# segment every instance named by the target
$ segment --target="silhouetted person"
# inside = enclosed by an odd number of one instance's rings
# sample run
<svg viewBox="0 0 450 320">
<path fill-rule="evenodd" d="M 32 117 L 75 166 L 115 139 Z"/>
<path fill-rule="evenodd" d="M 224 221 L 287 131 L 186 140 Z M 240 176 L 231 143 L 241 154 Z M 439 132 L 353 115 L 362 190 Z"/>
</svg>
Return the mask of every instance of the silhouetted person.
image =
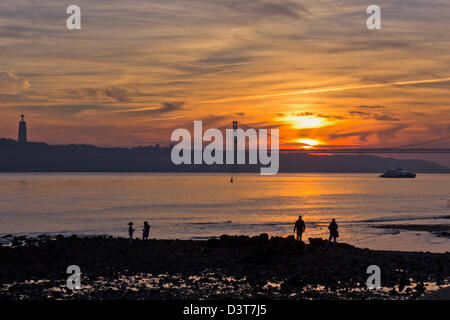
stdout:
<svg viewBox="0 0 450 320">
<path fill-rule="evenodd" d="M 128 224 L 129 226 L 128 230 L 129 234 L 129 243 L 131 246 L 133 238 L 133 234 L 135 230 L 134 228 L 133 230 L 133 222 L 129 222 Z"/>
<path fill-rule="evenodd" d="M 302 234 L 304 233 L 305 229 L 305 224 L 303 220 L 301 214 L 298 219 L 295 223 L 294 228 L 294 234 L 296 231 L 296 238 L 297 242 L 298 240 L 302 241 Z"/>
<path fill-rule="evenodd" d="M 336 238 L 339 237 L 338 228 L 338 226 L 334 219 L 333 218 L 328 228 L 330 233 L 330 235 L 326 247 L 327 245 L 327 248 L 333 238 L 334 240 L 334 246 L 335 246 L 337 242 L 336 243 Z"/>
<path fill-rule="evenodd" d="M 146 220 L 144 223 L 143 236 L 143 240 L 148 240 L 150 231 L 150 226 Z"/>
</svg>

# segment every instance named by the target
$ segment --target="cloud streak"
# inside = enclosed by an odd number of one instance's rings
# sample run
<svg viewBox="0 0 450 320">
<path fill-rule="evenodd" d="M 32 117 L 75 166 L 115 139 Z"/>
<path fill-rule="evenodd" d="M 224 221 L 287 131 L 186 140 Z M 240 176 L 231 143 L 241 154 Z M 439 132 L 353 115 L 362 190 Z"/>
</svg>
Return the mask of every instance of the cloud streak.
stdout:
<svg viewBox="0 0 450 320">
<path fill-rule="evenodd" d="M 353 116 L 357 116 L 363 119 L 373 119 L 379 121 L 399 121 L 399 119 L 394 117 L 390 115 L 385 113 L 383 114 L 374 113 L 358 111 L 350 111 L 349 114 Z"/>
<path fill-rule="evenodd" d="M 26 80 L 22 79 L 17 75 L 13 69 L 9 69 L 11 70 L 4 72 L 0 72 L 0 92 L 5 93 L 12 93 L 22 91 L 30 88 L 31 84 Z"/>
<path fill-rule="evenodd" d="M 110 98 L 119 102 L 130 102 L 130 93 L 125 89 L 114 87 L 109 87 L 104 89 L 92 88 L 83 88 L 72 90 L 68 93 L 75 96 L 80 99 L 101 100 L 106 98 Z"/>
<path fill-rule="evenodd" d="M 164 102 L 161 107 L 153 108 L 155 107 L 143 108 L 137 108 L 130 110 L 122 110 L 116 112 L 120 113 L 124 113 L 128 115 L 147 116 L 153 116 L 165 114 L 184 109 L 183 108 L 184 102 L 180 101 L 176 102 Z"/>
<path fill-rule="evenodd" d="M 401 86 L 405 86 L 421 84 L 428 84 L 437 83 L 450 82 L 450 77 L 446 77 L 448 78 L 432 79 L 413 80 L 407 81 L 398 81 L 387 83 L 366 84 L 360 85 L 350 85 L 335 87 L 316 88 L 312 89 L 301 90 L 279 93 L 269 94 L 263 95 L 247 96 L 228 98 L 215 100 L 206 102 L 223 102 L 241 100 L 248 100 L 269 98 L 276 97 L 296 95 L 312 94 L 317 93 L 323 93 L 345 91 L 352 90 L 367 89 L 387 87 Z"/>
</svg>

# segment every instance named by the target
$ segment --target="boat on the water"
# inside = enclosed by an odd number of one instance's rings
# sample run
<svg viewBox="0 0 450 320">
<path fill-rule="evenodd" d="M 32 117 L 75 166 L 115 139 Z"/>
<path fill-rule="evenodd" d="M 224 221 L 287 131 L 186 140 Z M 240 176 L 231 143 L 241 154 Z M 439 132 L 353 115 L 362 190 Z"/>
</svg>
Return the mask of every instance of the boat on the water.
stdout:
<svg viewBox="0 0 450 320">
<path fill-rule="evenodd" d="M 416 176 L 416 174 L 411 172 L 409 172 L 403 169 L 396 169 L 394 170 L 388 170 L 381 174 L 380 177 L 385 178 L 415 178 Z"/>
</svg>

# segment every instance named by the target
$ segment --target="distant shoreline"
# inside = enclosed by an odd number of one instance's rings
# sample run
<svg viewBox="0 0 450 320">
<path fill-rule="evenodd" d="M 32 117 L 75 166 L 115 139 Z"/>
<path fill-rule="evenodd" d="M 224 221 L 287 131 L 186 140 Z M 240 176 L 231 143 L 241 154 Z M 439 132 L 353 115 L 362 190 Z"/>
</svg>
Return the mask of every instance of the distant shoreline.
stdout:
<svg viewBox="0 0 450 320">
<path fill-rule="evenodd" d="M 90 145 L 50 145 L 45 143 L 31 142 L 20 144 L 13 140 L 0 138 L 0 172 L 131 172 L 162 172 L 166 173 L 179 172 L 200 173 L 198 172 L 230 173 L 234 172 L 249 173 L 260 172 L 261 165 L 255 164 L 238 165 L 230 164 L 218 164 L 208 165 L 204 164 L 192 165 L 187 164 L 175 165 L 171 159 L 171 148 L 157 145 L 126 148 L 99 147 Z M 320 155 L 300 154 L 293 152 L 280 154 L 279 161 L 279 173 L 379 173 L 389 169 L 402 168 L 414 173 L 450 173 L 449 167 L 431 161 L 412 159 L 398 159 L 376 156 L 368 154 L 356 155 L 337 154 L 333 155 Z"/>
</svg>

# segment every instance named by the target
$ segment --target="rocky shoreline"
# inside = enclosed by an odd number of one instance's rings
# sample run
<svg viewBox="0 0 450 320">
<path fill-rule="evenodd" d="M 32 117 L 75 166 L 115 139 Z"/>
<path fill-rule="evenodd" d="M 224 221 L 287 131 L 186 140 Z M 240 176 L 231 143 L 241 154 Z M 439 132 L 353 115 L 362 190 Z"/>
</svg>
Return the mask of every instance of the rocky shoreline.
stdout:
<svg viewBox="0 0 450 320">
<path fill-rule="evenodd" d="M 0 300 L 21 299 L 243 299 L 413 299 L 422 297 L 431 288 L 436 289 L 450 285 L 450 253 L 441 253 L 384 251 L 357 248 L 347 244 L 327 247 L 324 239 L 309 239 L 309 244 L 295 241 L 293 237 L 281 238 L 263 234 L 255 237 L 222 235 L 219 239 L 201 240 L 151 240 L 144 242 L 136 239 L 130 247 L 126 238 L 98 237 L 81 238 L 76 236 L 51 238 L 43 235 L 38 239 L 29 239 L 25 237 L 12 238 L 9 244 L 0 247 Z M 365 283 L 369 276 L 366 271 L 369 265 L 378 265 L 381 270 L 381 290 L 367 290 Z M 78 265 L 81 270 L 81 289 L 73 291 L 66 287 L 68 265 Z"/>
</svg>

